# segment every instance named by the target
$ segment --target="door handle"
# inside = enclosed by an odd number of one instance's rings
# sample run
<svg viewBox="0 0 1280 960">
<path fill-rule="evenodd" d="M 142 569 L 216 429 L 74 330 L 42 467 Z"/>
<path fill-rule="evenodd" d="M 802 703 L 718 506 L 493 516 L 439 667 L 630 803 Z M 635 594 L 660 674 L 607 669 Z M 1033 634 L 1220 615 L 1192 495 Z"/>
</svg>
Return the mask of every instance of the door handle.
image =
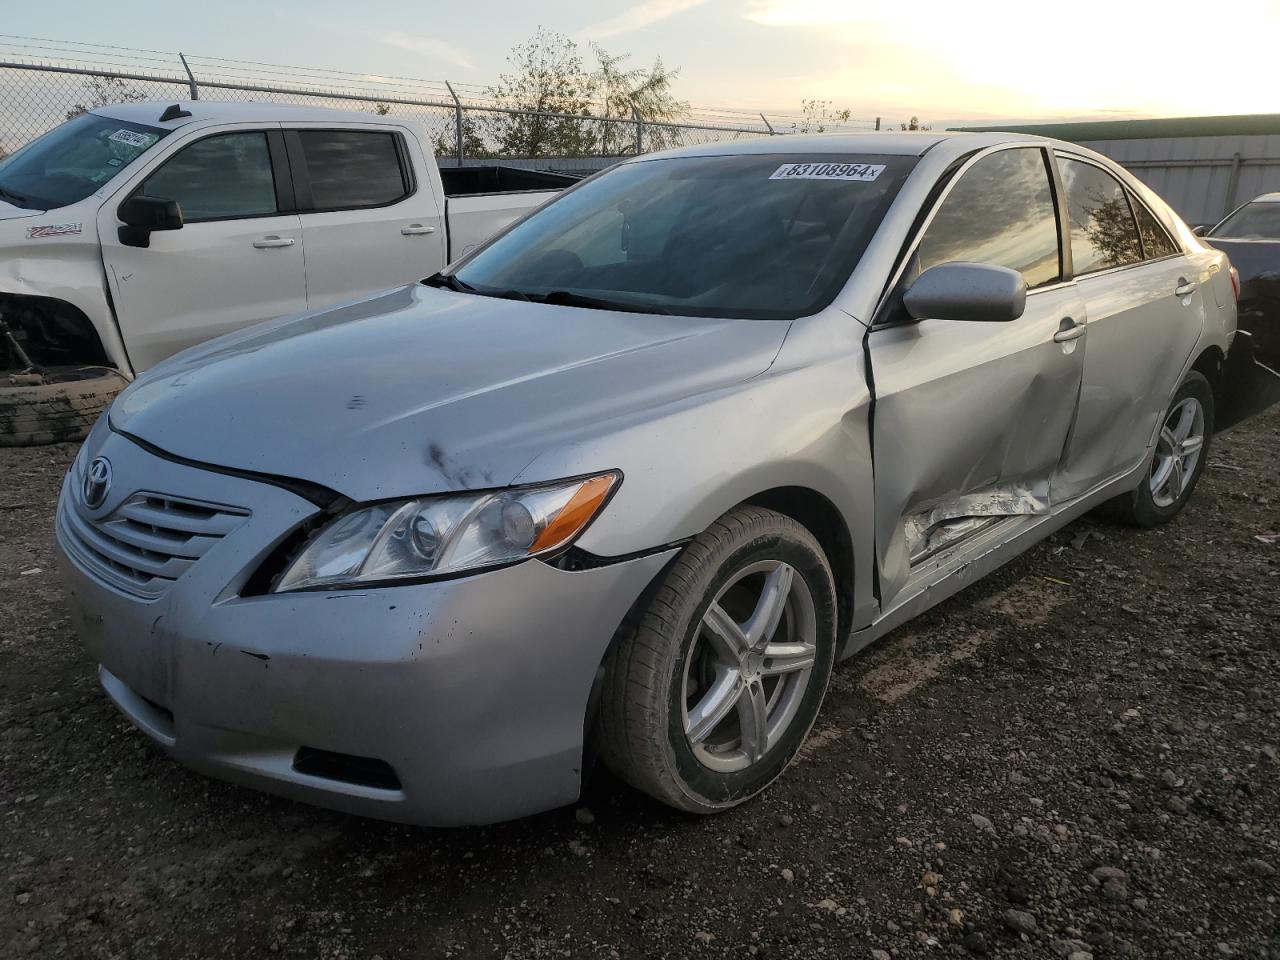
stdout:
<svg viewBox="0 0 1280 960">
<path fill-rule="evenodd" d="M 295 242 L 294 238 L 283 237 L 271 235 L 253 241 L 253 247 L 259 249 L 279 248 L 292 246 Z"/>
<path fill-rule="evenodd" d="M 1191 295 L 1197 289 L 1198 285 L 1195 281 L 1189 281 L 1185 278 L 1179 277 L 1178 284 L 1174 291 L 1174 296 L 1180 298 Z"/>
<path fill-rule="evenodd" d="M 415 223 L 407 226 L 401 229 L 401 234 L 407 236 L 424 235 L 436 232 L 436 227 Z"/>
<path fill-rule="evenodd" d="M 1072 317 L 1066 317 L 1062 320 L 1059 331 L 1053 337 L 1054 342 L 1061 343 L 1072 341 L 1085 335 L 1087 328 L 1086 324 L 1076 322 Z"/>
</svg>

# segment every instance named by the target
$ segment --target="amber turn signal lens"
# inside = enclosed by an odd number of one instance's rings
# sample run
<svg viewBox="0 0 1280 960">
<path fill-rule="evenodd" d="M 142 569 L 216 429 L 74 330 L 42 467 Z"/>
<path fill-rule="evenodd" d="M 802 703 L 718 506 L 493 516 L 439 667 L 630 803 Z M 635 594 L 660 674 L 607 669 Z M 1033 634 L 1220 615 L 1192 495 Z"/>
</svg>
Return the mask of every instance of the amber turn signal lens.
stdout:
<svg viewBox="0 0 1280 960">
<path fill-rule="evenodd" d="M 561 546 L 581 531 L 600 509 L 618 479 L 617 474 L 604 474 L 585 481 L 555 517 L 541 532 L 528 549 L 532 555 Z"/>
</svg>

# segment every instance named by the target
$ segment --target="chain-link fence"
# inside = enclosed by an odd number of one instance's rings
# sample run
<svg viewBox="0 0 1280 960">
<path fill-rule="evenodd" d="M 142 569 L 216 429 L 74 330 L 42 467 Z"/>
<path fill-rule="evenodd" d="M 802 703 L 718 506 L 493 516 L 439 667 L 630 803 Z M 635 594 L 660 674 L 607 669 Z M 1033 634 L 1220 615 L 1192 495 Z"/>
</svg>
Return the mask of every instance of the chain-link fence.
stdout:
<svg viewBox="0 0 1280 960">
<path fill-rule="evenodd" d="M 71 117 L 100 105 L 134 101 L 173 101 L 193 99 L 294 104 L 371 112 L 421 123 L 441 160 L 460 164 L 497 159 L 527 167 L 592 170 L 627 156 L 662 149 L 786 133 L 797 128 L 796 118 L 758 114 L 756 123 L 743 111 L 692 111 L 676 120 L 523 111 L 488 99 L 484 91 L 468 85 L 254 63 L 85 44 L 74 48 L 48 41 L 0 36 L 0 156 Z M 878 122 L 842 122 L 841 129 L 878 129 Z M 716 122 L 698 122 L 709 112 Z"/>
</svg>

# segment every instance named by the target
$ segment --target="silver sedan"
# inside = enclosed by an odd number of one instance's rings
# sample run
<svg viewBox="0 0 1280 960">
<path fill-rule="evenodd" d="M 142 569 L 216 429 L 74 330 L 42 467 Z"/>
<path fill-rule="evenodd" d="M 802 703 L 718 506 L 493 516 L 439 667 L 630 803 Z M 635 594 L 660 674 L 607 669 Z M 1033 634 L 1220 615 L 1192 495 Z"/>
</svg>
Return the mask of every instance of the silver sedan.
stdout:
<svg viewBox="0 0 1280 960">
<path fill-rule="evenodd" d="M 192 768 L 278 793 L 375 817 L 433 824 L 489 823 L 573 802 L 594 759 L 663 802 L 702 814 L 728 809 L 766 788 L 796 754 L 818 713 L 834 664 L 1096 506 L 1143 527 L 1171 520 L 1195 490 L 1213 433 L 1215 380 L 1235 332 L 1235 297 L 1224 255 L 1204 247 L 1148 188 L 1107 160 L 1077 146 L 1022 136 L 933 133 L 767 139 L 635 158 L 582 183 L 427 282 L 232 335 L 181 354 L 133 382 L 94 429 L 63 485 L 56 530 L 74 620 L 111 699 L 148 736 Z"/>
</svg>

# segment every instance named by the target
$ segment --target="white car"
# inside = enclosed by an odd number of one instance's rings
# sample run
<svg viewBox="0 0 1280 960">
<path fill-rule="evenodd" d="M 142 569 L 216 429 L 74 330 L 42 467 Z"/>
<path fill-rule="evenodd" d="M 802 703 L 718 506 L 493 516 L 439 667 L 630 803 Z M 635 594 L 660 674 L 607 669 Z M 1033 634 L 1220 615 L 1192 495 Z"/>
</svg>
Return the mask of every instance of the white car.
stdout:
<svg viewBox="0 0 1280 960">
<path fill-rule="evenodd" d="M 0 162 L 0 318 L 13 336 L 0 338 L 0 369 L 21 370 L 33 364 L 57 374 L 93 365 L 117 371 L 121 383 L 181 349 L 253 323 L 326 306 L 425 278 L 576 179 L 568 176 L 498 167 L 437 168 L 428 131 L 419 124 L 385 116 L 284 105 L 196 101 L 178 104 L 136 103 L 98 108 L 66 122 Z M 33 407 L 0 397 L 0 435 L 8 433 Z"/>
</svg>

